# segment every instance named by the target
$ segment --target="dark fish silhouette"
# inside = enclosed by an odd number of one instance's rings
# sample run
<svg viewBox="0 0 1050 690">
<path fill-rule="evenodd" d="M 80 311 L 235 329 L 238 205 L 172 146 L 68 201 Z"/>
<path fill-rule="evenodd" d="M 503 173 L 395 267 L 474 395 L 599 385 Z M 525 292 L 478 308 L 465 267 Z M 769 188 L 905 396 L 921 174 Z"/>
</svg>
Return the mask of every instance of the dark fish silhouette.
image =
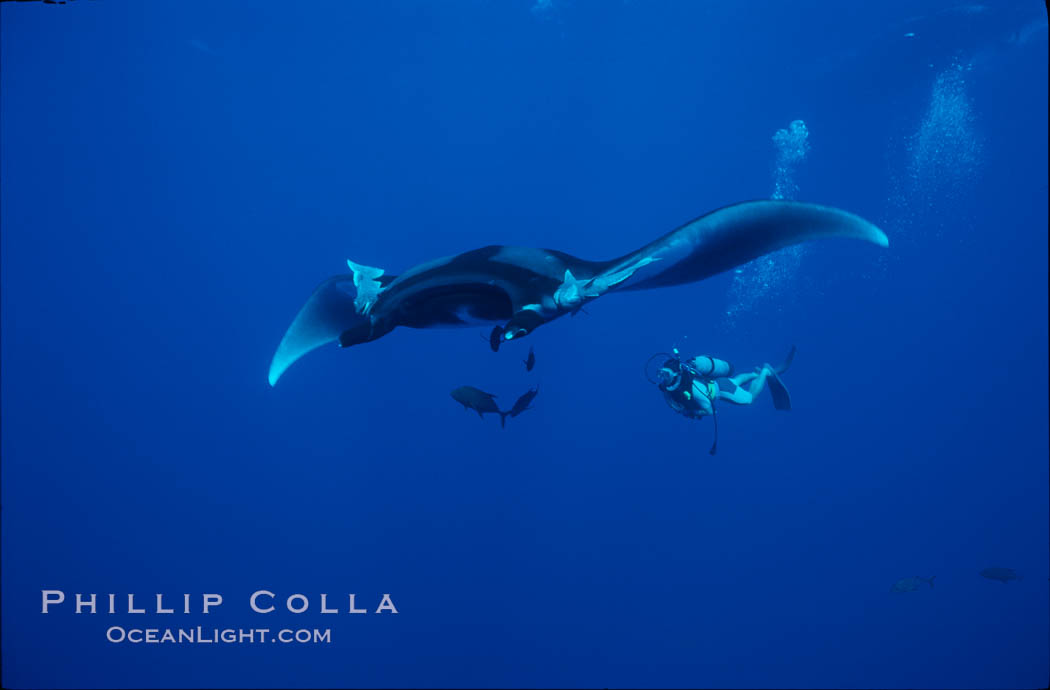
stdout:
<svg viewBox="0 0 1050 690">
<path fill-rule="evenodd" d="M 855 215 L 831 207 L 781 200 L 742 202 L 708 213 L 618 258 L 591 262 L 557 250 L 493 245 L 422 263 L 399 274 L 347 261 L 351 273 L 335 275 L 320 284 L 300 310 L 285 333 L 271 361 L 268 379 L 272 386 L 292 363 L 319 346 L 334 342 L 345 348 L 379 339 L 399 327 L 420 329 L 462 327 L 480 323 L 495 324 L 488 341 L 494 351 L 504 342 L 524 337 L 540 326 L 577 311 L 591 301 L 615 291 L 655 289 L 698 282 L 785 247 L 826 237 L 856 238 L 884 247 L 889 243 L 883 231 Z"/>
<path fill-rule="evenodd" d="M 525 365 L 527 371 L 531 371 L 534 367 L 535 363 L 535 357 L 534 352 L 531 346 L 527 358 L 523 361 Z"/>
<path fill-rule="evenodd" d="M 923 583 L 927 583 L 932 590 L 934 586 L 933 582 L 936 576 L 932 576 L 928 578 L 917 576 L 900 579 L 892 586 L 890 591 L 896 593 L 917 591 Z"/>
<path fill-rule="evenodd" d="M 485 412 L 496 413 L 500 412 L 494 400 L 496 396 L 471 386 L 462 386 L 453 390 L 450 394 L 452 398 L 464 406 L 465 409 L 472 409 L 478 412 L 479 416 L 483 416 Z"/>
<path fill-rule="evenodd" d="M 513 417 L 517 416 L 530 408 L 531 403 L 538 393 L 538 387 L 528 391 L 519 397 L 512 407 L 510 411 L 506 413 Z"/>
<path fill-rule="evenodd" d="M 1006 584 L 1011 580 L 1019 580 L 1023 577 L 1014 570 L 1010 568 L 995 567 L 991 567 L 980 571 L 980 575 L 986 578 L 996 580 Z"/>
<path fill-rule="evenodd" d="M 471 386 L 461 386 L 450 392 L 452 398 L 464 406 L 464 409 L 474 409 L 482 419 L 485 413 L 494 413 L 500 415 L 501 421 L 501 426 L 505 426 L 505 418 L 510 412 L 501 411 L 494 400 L 496 396 Z"/>
</svg>

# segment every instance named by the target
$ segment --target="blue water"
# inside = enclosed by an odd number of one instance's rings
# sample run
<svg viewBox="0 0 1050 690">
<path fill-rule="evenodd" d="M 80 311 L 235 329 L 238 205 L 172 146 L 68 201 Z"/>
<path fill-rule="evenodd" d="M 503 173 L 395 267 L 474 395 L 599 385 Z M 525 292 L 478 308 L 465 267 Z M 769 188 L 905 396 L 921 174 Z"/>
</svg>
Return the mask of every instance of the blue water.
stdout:
<svg viewBox="0 0 1050 690">
<path fill-rule="evenodd" d="M 2 226 L 2 685 L 9 687 L 657 686 L 666 687 L 1045 687 L 1048 681 L 1047 21 L 1037 2 L 738 3 L 631 0 L 152 3 L 81 0 L 64 5 L 5 2 L 0 10 L 0 222 Z M 550 247 L 595 260 L 616 257 L 709 210 L 737 201 L 779 195 L 841 207 L 879 224 L 891 246 L 817 241 L 694 285 L 609 296 L 494 353 L 478 337 L 484 329 L 399 331 L 346 352 L 330 345 L 302 359 L 271 389 L 265 376 L 277 342 L 315 285 L 354 261 L 398 273 L 420 262 L 490 244 Z M 674 415 L 642 373 L 646 358 L 670 347 L 727 358 L 743 370 L 781 358 L 794 343 L 799 353 L 786 379 L 795 409 L 776 413 L 765 393 L 753 407 L 722 410 L 718 456 L 708 456 L 712 425 Z M 330 642 L 301 644 L 156 644 L 106 641 L 112 627 L 330 629 Z M 464 411 L 448 395 L 458 385 L 483 387 L 505 405 L 538 383 L 535 409 L 500 424 Z M 262 588 L 275 593 L 278 612 L 254 614 L 247 598 Z M 1015 568 L 1025 578 L 1005 585 L 977 574 L 990 566 Z M 890 594 L 900 578 L 934 575 L 935 587 Z M 74 613 L 74 593 L 99 593 L 99 614 Z M 192 594 L 192 613 L 156 614 L 156 593 L 180 610 L 183 593 Z M 801 156 L 782 149 L 794 121 L 807 132 Z M 283 604 L 295 592 L 310 597 L 309 611 L 292 615 Z M 42 590 L 61 590 L 68 599 L 42 615 Z M 223 605 L 202 615 L 202 594 L 221 593 Z M 519 363 L 532 345 L 538 361 L 531 374 Z M 387 592 L 399 613 L 373 613 Z M 117 593 L 118 614 L 102 613 L 107 593 Z M 349 592 L 369 614 L 347 614 Z M 318 613 L 323 592 L 341 613 Z M 150 612 L 126 613 L 127 593 Z"/>
</svg>

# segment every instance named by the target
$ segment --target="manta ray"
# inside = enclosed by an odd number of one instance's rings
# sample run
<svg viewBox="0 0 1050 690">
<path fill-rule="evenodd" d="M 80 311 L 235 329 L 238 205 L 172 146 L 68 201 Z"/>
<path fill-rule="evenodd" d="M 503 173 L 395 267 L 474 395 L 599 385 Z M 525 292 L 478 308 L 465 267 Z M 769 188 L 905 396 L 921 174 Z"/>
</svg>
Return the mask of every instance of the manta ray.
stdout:
<svg viewBox="0 0 1050 690">
<path fill-rule="evenodd" d="M 615 291 L 646 290 L 698 282 L 779 249 L 819 238 L 838 237 L 865 240 L 887 248 L 888 237 L 872 223 L 843 210 L 814 204 L 780 200 L 741 202 L 707 213 L 621 257 L 604 261 L 586 261 L 559 250 L 493 245 L 426 262 L 393 276 L 382 269 L 347 261 L 350 272 L 329 277 L 314 290 L 285 333 L 273 357 L 267 378 L 272 387 L 293 362 L 328 342 L 347 347 L 379 339 L 396 328 L 446 328 L 495 323 L 489 342 L 494 351 L 503 343 L 525 337 L 535 329 L 566 314 L 574 314 L 591 301 Z"/>
</svg>

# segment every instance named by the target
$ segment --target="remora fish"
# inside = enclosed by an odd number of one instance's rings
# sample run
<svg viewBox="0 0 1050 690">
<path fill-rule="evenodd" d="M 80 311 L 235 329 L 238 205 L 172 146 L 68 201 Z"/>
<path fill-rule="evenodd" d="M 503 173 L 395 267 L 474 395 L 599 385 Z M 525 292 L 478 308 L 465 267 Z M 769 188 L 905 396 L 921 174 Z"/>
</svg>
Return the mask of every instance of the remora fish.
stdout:
<svg viewBox="0 0 1050 690">
<path fill-rule="evenodd" d="M 886 248 L 889 240 L 881 230 L 856 215 L 835 208 L 783 200 L 741 202 L 706 214 L 621 257 L 605 261 L 588 261 L 557 250 L 494 245 L 423 263 L 393 277 L 381 269 L 348 262 L 351 273 L 333 276 L 320 284 L 295 317 L 278 346 L 269 368 L 268 381 L 273 386 L 291 364 L 320 345 L 336 342 L 343 348 L 375 340 L 400 326 L 412 328 L 444 328 L 496 322 L 489 343 L 497 351 L 501 343 L 526 336 L 541 325 L 581 309 L 587 303 L 613 291 L 650 289 L 698 282 L 779 249 L 815 239 L 833 237 L 861 239 Z"/>
</svg>

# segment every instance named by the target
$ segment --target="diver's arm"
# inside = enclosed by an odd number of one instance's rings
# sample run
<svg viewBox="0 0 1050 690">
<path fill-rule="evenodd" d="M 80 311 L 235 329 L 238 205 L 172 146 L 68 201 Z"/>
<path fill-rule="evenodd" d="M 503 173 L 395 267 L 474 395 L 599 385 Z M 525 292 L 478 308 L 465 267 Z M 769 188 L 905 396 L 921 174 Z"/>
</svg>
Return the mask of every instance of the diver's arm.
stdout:
<svg viewBox="0 0 1050 690">
<path fill-rule="evenodd" d="M 713 405 L 708 395 L 708 387 L 706 382 L 697 378 L 693 383 L 692 390 L 692 398 L 700 409 L 700 416 L 713 415 Z"/>
</svg>

